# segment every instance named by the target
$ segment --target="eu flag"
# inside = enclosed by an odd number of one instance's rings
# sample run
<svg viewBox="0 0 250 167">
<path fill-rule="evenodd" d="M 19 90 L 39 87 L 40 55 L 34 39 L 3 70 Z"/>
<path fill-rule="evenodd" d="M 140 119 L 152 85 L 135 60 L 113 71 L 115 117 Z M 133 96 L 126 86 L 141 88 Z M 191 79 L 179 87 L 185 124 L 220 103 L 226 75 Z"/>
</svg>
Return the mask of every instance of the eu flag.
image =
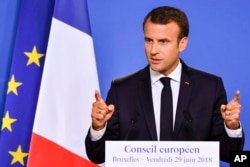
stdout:
<svg viewBox="0 0 250 167">
<path fill-rule="evenodd" d="M 34 118 L 40 85 L 41 77 L 50 28 L 54 4 L 54 0 L 22 0 L 19 15 L 14 49 L 9 78 L 7 85 L 6 100 L 2 122 L 0 141 L 0 166 L 5 167 L 10 166 L 14 167 L 21 166 L 26 166 L 31 135 Z"/>
</svg>

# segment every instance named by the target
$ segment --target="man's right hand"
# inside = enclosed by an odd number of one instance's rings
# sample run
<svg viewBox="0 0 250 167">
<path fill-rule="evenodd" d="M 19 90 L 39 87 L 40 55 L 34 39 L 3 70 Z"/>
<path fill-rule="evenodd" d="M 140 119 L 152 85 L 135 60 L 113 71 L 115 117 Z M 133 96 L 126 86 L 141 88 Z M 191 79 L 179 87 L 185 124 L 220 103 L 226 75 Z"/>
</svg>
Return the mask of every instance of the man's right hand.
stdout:
<svg viewBox="0 0 250 167">
<path fill-rule="evenodd" d="M 99 91 L 96 90 L 95 93 L 95 97 L 96 101 L 94 103 L 93 102 L 91 115 L 92 119 L 92 128 L 97 131 L 103 129 L 106 123 L 111 117 L 114 111 L 114 105 L 111 105 L 113 104 L 107 106 L 107 105 L 104 101 L 100 95 Z"/>
</svg>

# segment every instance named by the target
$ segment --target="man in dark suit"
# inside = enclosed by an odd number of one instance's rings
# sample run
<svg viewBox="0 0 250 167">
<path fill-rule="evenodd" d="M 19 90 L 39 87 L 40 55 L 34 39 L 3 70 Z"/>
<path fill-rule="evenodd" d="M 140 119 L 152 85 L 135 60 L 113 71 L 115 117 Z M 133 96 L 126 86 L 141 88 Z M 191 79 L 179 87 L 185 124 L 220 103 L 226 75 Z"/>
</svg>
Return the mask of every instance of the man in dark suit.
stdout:
<svg viewBox="0 0 250 167">
<path fill-rule="evenodd" d="M 145 18 L 143 23 L 143 27 L 145 42 L 145 50 L 149 65 L 131 75 L 113 81 L 105 103 L 97 90 L 95 93 L 96 101 L 94 102 L 91 115 L 92 119 L 92 125 L 86 137 L 85 143 L 87 154 L 90 160 L 96 163 L 101 163 L 105 161 L 105 140 L 137 140 L 141 141 L 152 140 L 195 141 L 220 141 L 220 158 L 225 161 L 229 161 L 229 154 L 230 150 L 243 150 L 244 137 L 242 128 L 239 119 L 241 107 L 239 103 L 239 91 L 236 91 L 235 95 L 232 100 L 228 103 L 224 86 L 221 78 L 217 76 L 200 71 L 187 66 L 179 57 L 181 52 L 186 48 L 188 41 L 189 26 L 187 17 L 183 11 L 172 7 L 164 6 L 153 9 Z M 161 91 L 163 90 L 162 77 L 169 77 L 172 94 L 170 116 L 161 122 L 161 106 Z M 162 122 L 171 122 L 170 126 L 170 130 L 165 130 L 169 127 L 161 128 Z M 171 130 L 166 140 L 161 137 Z M 166 120 L 171 117 L 171 121 Z M 133 125 L 130 130 L 131 123 Z"/>
</svg>

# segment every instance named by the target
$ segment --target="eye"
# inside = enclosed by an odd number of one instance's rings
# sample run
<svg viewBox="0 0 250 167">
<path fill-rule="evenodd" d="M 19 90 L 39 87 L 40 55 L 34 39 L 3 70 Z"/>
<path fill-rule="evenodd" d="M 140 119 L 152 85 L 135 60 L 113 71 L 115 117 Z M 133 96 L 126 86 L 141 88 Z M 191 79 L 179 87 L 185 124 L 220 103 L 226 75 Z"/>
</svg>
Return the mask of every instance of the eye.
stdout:
<svg viewBox="0 0 250 167">
<path fill-rule="evenodd" d="M 153 42 L 153 40 L 148 38 L 146 38 L 144 39 L 145 43 L 148 43 L 149 44 Z"/>
<path fill-rule="evenodd" d="M 165 45 L 170 41 L 163 39 L 165 40 L 159 40 L 159 44 L 164 45 Z"/>
</svg>

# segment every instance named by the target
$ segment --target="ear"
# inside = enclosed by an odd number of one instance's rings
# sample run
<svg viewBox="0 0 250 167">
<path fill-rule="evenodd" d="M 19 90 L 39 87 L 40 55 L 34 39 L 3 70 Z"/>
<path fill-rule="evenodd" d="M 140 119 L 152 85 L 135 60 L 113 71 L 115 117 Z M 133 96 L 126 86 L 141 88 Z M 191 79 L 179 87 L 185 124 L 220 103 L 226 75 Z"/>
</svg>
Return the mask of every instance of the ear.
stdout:
<svg viewBox="0 0 250 167">
<path fill-rule="evenodd" d="M 179 52 L 180 52 L 184 51 L 187 45 L 188 41 L 188 37 L 184 37 L 180 40 L 179 45 Z"/>
</svg>

